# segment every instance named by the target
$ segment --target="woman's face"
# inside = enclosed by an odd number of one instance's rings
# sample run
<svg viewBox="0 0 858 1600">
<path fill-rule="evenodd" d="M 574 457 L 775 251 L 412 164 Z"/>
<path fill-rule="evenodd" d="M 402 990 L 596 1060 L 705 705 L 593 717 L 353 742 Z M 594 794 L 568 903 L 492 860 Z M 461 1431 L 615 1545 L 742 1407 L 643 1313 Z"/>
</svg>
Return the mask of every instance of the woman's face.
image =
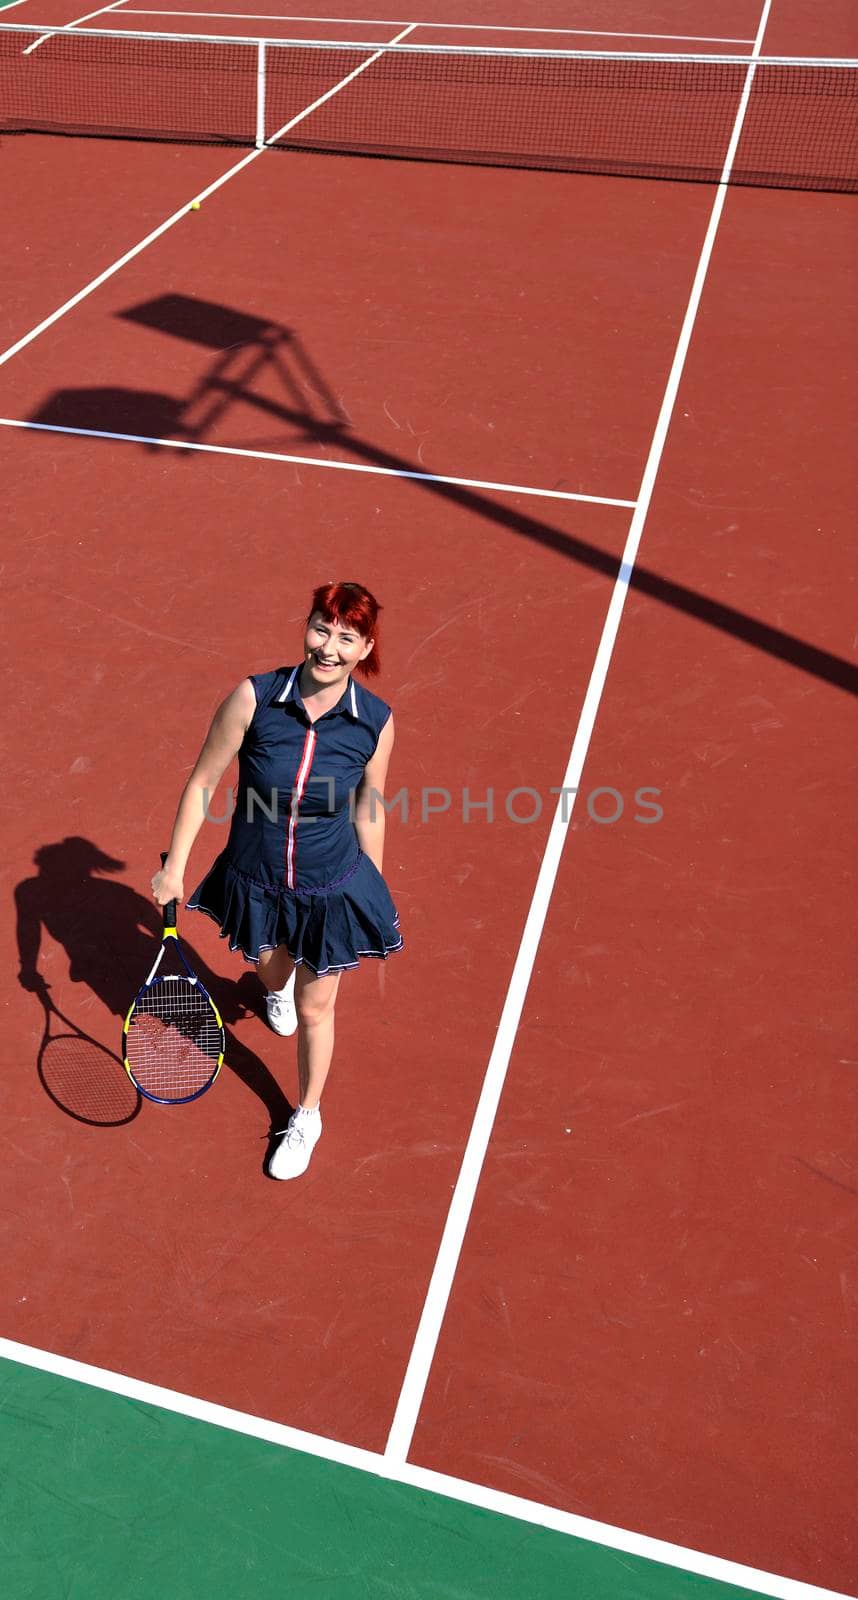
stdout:
<svg viewBox="0 0 858 1600">
<path fill-rule="evenodd" d="M 314 612 L 308 623 L 304 641 L 305 663 L 314 684 L 319 687 L 344 683 L 355 666 L 368 655 L 372 647 L 372 640 L 366 638 L 356 630 L 338 622 L 327 622 L 320 612 Z"/>
</svg>

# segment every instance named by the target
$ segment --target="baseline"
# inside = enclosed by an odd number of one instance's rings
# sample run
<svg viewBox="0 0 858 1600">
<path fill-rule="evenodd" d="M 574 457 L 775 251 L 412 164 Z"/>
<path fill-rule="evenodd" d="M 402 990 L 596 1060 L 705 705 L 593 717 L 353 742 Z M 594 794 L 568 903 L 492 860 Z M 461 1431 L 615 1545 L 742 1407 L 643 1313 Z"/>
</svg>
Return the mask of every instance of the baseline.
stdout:
<svg viewBox="0 0 858 1600">
<path fill-rule="evenodd" d="M 387 1457 L 152 1384 L 0 1337 L 0 1359 L 199 1421 L 400 1484 L 435 1493 L 453 1501 L 477 1507 L 683 1571 L 780 1600 L 849 1600 L 848 1596 L 658 1540 L 404 1462 L 392 1464 Z"/>
<path fill-rule="evenodd" d="M 419 29 L 580 37 L 657 40 L 690 43 L 753 44 L 753 37 L 702 36 L 686 34 L 575 28 L 550 28 L 520 25 L 497 25 L 486 23 L 439 22 L 419 21 L 411 25 Z M 335 25 L 394 27 L 403 26 L 402 21 L 390 19 L 351 18 L 286 14 L 180 10 L 176 9 L 124 6 L 124 13 L 135 15 L 193 17 L 199 20 L 226 19 L 238 21 L 266 21 L 316 23 Z"/>
</svg>

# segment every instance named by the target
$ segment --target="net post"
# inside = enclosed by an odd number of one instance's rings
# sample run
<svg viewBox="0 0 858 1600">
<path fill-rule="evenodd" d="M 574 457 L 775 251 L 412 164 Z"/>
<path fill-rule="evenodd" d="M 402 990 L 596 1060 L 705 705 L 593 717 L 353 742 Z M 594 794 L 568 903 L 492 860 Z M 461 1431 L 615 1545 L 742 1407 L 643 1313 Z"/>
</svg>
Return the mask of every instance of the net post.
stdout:
<svg viewBox="0 0 858 1600">
<path fill-rule="evenodd" d="M 257 41 L 257 85 L 256 108 L 256 131 L 255 144 L 257 149 L 263 148 L 265 141 L 265 55 L 266 45 L 265 40 L 261 39 Z"/>
</svg>

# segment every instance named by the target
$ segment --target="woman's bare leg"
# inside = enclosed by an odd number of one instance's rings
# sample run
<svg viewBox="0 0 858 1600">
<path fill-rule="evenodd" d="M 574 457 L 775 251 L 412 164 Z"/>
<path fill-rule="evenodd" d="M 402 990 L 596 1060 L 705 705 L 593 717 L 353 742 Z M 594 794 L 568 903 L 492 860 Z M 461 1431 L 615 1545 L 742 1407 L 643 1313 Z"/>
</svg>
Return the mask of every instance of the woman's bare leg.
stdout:
<svg viewBox="0 0 858 1600">
<path fill-rule="evenodd" d="M 333 1052 L 335 1033 L 334 1011 L 341 976 L 340 972 L 318 977 L 303 963 L 297 969 L 295 1000 L 298 1016 L 298 1071 L 300 1104 L 304 1110 L 311 1111 L 318 1107 L 328 1074 Z"/>
<path fill-rule="evenodd" d="M 284 988 L 294 970 L 294 965 L 285 945 L 272 950 L 261 952 L 258 961 L 258 974 L 265 988 L 270 992 L 278 992 Z"/>
</svg>

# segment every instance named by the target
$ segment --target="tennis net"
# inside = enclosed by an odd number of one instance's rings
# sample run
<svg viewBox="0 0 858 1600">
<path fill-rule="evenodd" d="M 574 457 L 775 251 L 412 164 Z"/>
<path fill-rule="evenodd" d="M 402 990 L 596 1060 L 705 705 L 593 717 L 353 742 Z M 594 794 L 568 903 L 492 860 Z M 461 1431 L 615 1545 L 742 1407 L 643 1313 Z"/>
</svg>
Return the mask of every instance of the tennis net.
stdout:
<svg viewBox="0 0 858 1600">
<path fill-rule="evenodd" d="M 738 118 L 742 127 L 727 174 L 733 183 L 846 191 L 858 191 L 858 61 L 583 52 L 491 50 L 405 44 L 385 46 L 323 41 L 283 41 L 68 29 L 56 31 L 0 23 L 0 129 L 240 145 L 710 182 L 721 179 Z"/>
</svg>

